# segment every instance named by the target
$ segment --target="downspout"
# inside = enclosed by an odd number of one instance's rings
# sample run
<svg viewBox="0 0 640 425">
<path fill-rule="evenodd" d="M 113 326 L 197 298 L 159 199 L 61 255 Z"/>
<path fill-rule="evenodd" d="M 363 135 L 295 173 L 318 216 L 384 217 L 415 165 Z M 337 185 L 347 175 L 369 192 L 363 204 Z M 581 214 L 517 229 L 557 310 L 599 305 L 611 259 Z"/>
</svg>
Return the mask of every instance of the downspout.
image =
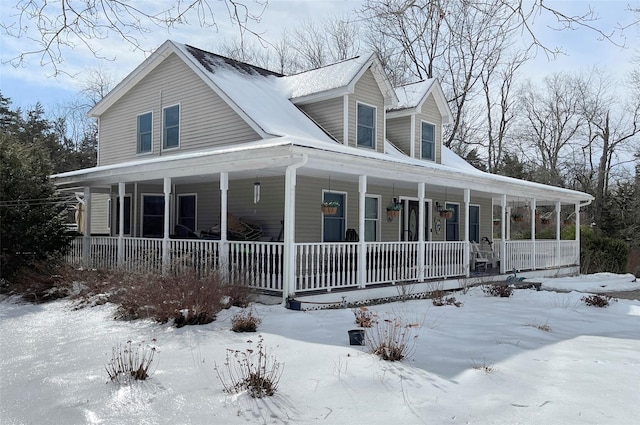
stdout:
<svg viewBox="0 0 640 425">
<path fill-rule="evenodd" d="M 283 239 L 284 243 L 283 262 L 283 285 L 282 296 L 283 306 L 286 306 L 287 298 L 295 292 L 295 228 L 295 215 L 296 173 L 297 169 L 307 164 L 308 160 L 308 156 L 303 154 L 300 162 L 291 164 L 286 168 L 285 177 L 284 225 L 284 232 Z"/>
</svg>

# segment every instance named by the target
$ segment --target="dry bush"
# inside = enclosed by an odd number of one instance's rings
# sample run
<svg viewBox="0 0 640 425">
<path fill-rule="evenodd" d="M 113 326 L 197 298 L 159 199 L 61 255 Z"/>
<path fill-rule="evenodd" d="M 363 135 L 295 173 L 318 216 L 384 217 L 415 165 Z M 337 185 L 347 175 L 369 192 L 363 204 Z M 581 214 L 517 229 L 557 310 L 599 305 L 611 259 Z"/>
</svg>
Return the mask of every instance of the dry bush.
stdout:
<svg viewBox="0 0 640 425">
<path fill-rule="evenodd" d="M 482 290 L 486 295 L 496 297 L 505 297 L 507 298 L 511 296 L 513 292 L 513 288 L 509 286 L 505 285 L 499 285 L 496 284 L 492 285 L 483 285 Z"/>
<path fill-rule="evenodd" d="M 2 286 L 2 292 L 11 295 L 17 295 L 22 297 L 26 301 L 36 303 L 42 303 L 69 296 L 72 292 L 73 288 L 73 278 L 75 271 L 73 267 L 54 261 L 42 261 L 34 264 L 27 268 L 23 268 L 18 271 L 10 282 Z"/>
<path fill-rule="evenodd" d="M 235 332 L 256 332 L 258 326 L 262 323 L 262 319 L 254 315 L 253 307 L 244 311 L 233 316 L 231 320 L 232 324 L 231 330 Z"/>
<path fill-rule="evenodd" d="M 474 360 L 472 360 L 471 365 L 473 369 L 482 371 L 488 374 L 493 372 L 497 370 L 495 368 L 492 364 L 488 364 L 487 365 L 486 360 L 481 363 L 479 363 Z"/>
<path fill-rule="evenodd" d="M 390 318 L 376 323 L 371 332 L 367 332 L 365 336 L 365 344 L 370 352 L 379 356 L 381 359 L 391 361 L 399 361 L 411 355 L 414 352 L 417 336 L 414 331 L 418 324 L 404 324 L 403 321 L 397 318 Z"/>
<path fill-rule="evenodd" d="M 373 324 L 377 322 L 377 315 L 374 314 L 365 307 L 360 307 L 360 308 L 352 310 L 354 314 L 355 318 L 355 323 L 359 326 L 357 327 L 362 327 L 369 328 L 373 326 Z"/>
<path fill-rule="evenodd" d="M 227 353 L 223 370 L 215 364 L 215 370 L 223 385 L 225 391 L 229 393 L 236 393 L 247 390 L 250 396 L 254 398 L 261 398 L 265 396 L 272 396 L 277 389 L 283 370 L 283 363 L 277 361 L 275 357 L 268 354 L 264 344 L 263 337 L 261 335 L 256 346 L 257 350 L 250 348 L 244 351 L 227 349 Z"/>
<path fill-rule="evenodd" d="M 594 295 L 586 296 L 582 297 L 581 299 L 586 305 L 595 307 L 604 308 L 608 307 L 610 304 L 610 302 L 616 302 L 617 299 L 607 295 L 595 294 Z"/>
<path fill-rule="evenodd" d="M 548 322 L 543 323 L 545 324 L 539 324 L 535 323 L 527 324 L 526 326 L 534 327 L 540 330 L 547 332 L 551 332 L 552 330 L 552 329 L 548 323 Z"/>
<path fill-rule="evenodd" d="M 433 305 L 436 306 L 454 305 L 456 307 L 460 307 L 464 304 L 460 301 L 457 301 L 455 297 L 454 296 L 446 297 L 442 296 L 444 295 L 437 295 L 439 296 L 435 296 L 432 300 Z"/>
<path fill-rule="evenodd" d="M 132 346 L 132 341 L 128 341 L 123 345 L 119 344 L 112 348 L 112 358 L 105 367 L 110 380 L 119 384 L 128 383 L 132 380 L 145 380 L 149 378 L 151 373 L 149 370 L 154 358 L 156 348 L 148 345 L 143 345 L 142 341 L 136 346 Z"/>
</svg>

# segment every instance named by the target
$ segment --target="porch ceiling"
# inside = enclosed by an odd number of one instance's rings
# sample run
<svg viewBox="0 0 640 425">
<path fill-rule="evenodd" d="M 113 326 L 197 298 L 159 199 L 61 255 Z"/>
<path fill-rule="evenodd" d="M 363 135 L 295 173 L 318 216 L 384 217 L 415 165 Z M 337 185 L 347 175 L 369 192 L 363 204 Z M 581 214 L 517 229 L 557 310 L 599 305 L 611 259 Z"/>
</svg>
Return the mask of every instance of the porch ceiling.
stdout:
<svg viewBox="0 0 640 425">
<path fill-rule="evenodd" d="M 522 202 L 535 197 L 539 205 L 552 204 L 557 201 L 568 203 L 584 202 L 592 199 L 590 195 L 579 192 L 476 171 L 468 171 L 431 163 L 417 163 L 413 160 L 402 160 L 381 153 L 334 144 L 310 145 L 309 142 L 279 138 L 201 152 L 173 155 L 64 173 L 52 176 L 57 188 L 66 189 L 88 186 L 95 187 L 106 187 L 122 182 L 161 182 L 164 177 L 171 177 L 175 184 L 218 181 L 221 172 L 229 173 L 229 179 L 256 178 L 284 175 L 289 165 L 305 163 L 297 171 L 299 175 L 357 182 L 360 175 L 366 175 L 369 184 L 384 185 L 417 190 L 417 183 L 424 182 L 430 192 L 457 194 L 468 188 L 473 192 L 499 201 L 504 193 L 509 202 Z"/>
</svg>

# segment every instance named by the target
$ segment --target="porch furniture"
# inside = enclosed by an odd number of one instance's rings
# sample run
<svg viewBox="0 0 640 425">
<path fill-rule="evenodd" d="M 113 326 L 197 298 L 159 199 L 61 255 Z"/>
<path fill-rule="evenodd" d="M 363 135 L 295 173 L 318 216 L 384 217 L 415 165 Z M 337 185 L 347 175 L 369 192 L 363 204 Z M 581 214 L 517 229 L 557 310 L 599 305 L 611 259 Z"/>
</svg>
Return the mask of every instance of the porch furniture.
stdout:
<svg viewBox="0 0 640 425">
<path fill-rule="evenodd" d="M 248 220 L 238 218 L 228 212 L 227 217 L 227 228 L 230 241 L 231 240 L 258 241 L 263 235 L 262 228 L 256 223 L 249 222 Z"/>
<path fill-rule="evenodd" d="M 483 251 L 481 251 L 480 247 L 477 242 L 471 242 L 472 254 L 472 269 L 479 272 L 481 268 L 483 272 L 487 270 L 487 265 L 490 261 L 490 260 Z"/>
</svg>

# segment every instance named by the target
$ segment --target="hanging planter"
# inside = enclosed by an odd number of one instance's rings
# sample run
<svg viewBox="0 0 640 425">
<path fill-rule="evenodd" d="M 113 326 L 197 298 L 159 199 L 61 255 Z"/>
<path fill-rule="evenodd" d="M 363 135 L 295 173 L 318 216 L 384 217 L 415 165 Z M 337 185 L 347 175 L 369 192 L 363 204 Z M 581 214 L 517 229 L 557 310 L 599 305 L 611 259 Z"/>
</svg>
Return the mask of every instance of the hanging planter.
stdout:
<svg viewBox="0 0 640 425">
<path fill-rule="evenodd" d="M 514 212 L 511 216 L 513 222 L 520 222 L 524 221 L 524 216 L 522 213 L 516 212 L 515 214 Z"/>
<path fill-rule="evenodd" d="M 454 211 L 451 209 L 441 209 L 439 212 L 440 216 L 445 219 L 450 219 L 453 217 Z"/>
<path fill-rule="evenodd" d="M 402 204 L 400 203 L 391 203 L 386 207 L 387 213 L 387 217 L 388 221 L 392 221 L 393 219 L 398 218 L 402 209 Z"/>
<path fill-rule="evenodd" d="M 540 220 L 542 225 L 543 224 L 548 224 L 550 223 L 550 219 L 548 218 L 543 217 Z"/>
<path fill-rule="evenodd" d="M 321 210 L 323 214 L 328 215 L 335 215 L 337 212 L 337 210 L 340 205 L 338 202 L 334 201 L 326 201 L 321 204 Z"/>
</svg>

